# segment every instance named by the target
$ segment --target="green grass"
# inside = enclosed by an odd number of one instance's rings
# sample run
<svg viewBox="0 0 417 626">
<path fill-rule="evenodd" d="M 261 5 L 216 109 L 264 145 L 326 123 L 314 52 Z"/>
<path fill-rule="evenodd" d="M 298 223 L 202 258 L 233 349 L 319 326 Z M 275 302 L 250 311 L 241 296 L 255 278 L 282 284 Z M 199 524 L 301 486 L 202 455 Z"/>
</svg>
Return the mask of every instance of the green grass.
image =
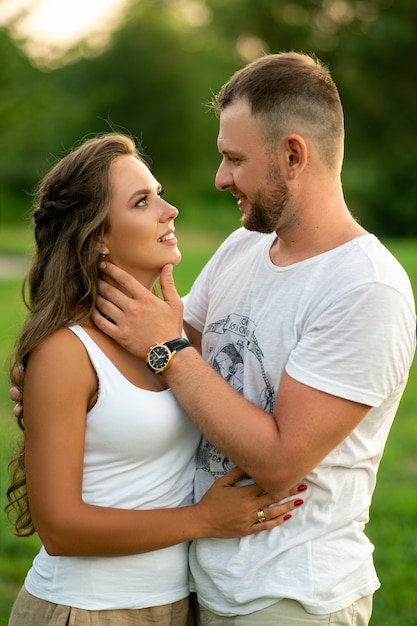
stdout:
<svg viewBox="0 0 417 626">
<path fill-rule="evenodd" d="M 371 520 L 367 528 L 368 535 L 375 544 L 375 563 L 383 587 L 375 595 L 371 626 L 415 626 L 417 622 L 417 603 L 416 599 L 417 579 L 417 454 L 416 450 L 417 434 L 417 361 L 411 370 L 409 382 L 392 429 L 381 465 L 376 489 L 371 510 Z M 38 538 L 18 539 L 14 537 L 6 521 L 3 511 L 7 481 L 6 470 L 11 445 L 15 438 L 17 431 L 8 394 L 9 387 L 4 362 L 15 336 L 23 321 L 25 314 L 20 295 L 20 278 L 10 279 L 0 279 L 0 356 L 2 367 L 0 374 L 0 557 L 0 626 L 5 626 L 12 602 L 38 549 L 39 543 Z M 182 294 L 187 292 L 194 278 L 224 236 L 222 232 L 193 231 L 177 226 L 184 260 L 174 271 L 178 290 Z M 31 250 L 31 232 L 17 227 L 0 228 L 0 253 L 27 255 Z M 407 269 L 417 294 L 417 240 L 387 240 L 386 244 Z"/>
<path fill-rule="evenodd" d="M 24 225 L 10 225 L 0 224 L 0 253 L 4 255 L 19 256 L 19 255 L 28 256 L 32 253 L 32 229 L 29 222 Z"/>
<path fill-rule="evenodd" d="M 0 375 L 0 472 L 0 578 L 0 626 L 7 625 L 6 617 L 10 608 L 10 604 L 15 596 L 33 553 L 30 548 L 33 542 L 28 543 L 23 541 L 19 542 L 12 535 L 10 530 L 7 526 L 3 509 L 5 503 L 6 475 L 6 470 L 11 442 L 17 431 L 10 409 L 12 404 L 8 400 L 8 386 L 4 362 L 14 338 L 24 319 L 24 311 L 21 304 L 20 293 L 20 280 L 0 280 L 0 298 L 1 302 L 0 313 L 0 351 L 2 368 Z"/>
</svg>

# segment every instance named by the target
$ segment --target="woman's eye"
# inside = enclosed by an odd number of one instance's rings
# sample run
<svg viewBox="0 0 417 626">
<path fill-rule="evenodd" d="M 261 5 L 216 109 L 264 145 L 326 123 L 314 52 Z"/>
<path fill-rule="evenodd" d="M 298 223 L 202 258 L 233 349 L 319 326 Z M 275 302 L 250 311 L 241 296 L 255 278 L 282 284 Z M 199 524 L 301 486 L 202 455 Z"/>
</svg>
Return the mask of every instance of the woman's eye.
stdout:
<svg viewBox="0 0 417 626">
<path fill-rule="evenodd" d="M 162 198 L 164 196 L 165 190 L 163 188 L 158 192 L 158 196 Z"/>
<path fill-rule="evenodd" d="M 147 196 L 144 196 L 138 200 L 135 205 L 136 206 L 144 206 L 146 204 Z"/>
</svg>

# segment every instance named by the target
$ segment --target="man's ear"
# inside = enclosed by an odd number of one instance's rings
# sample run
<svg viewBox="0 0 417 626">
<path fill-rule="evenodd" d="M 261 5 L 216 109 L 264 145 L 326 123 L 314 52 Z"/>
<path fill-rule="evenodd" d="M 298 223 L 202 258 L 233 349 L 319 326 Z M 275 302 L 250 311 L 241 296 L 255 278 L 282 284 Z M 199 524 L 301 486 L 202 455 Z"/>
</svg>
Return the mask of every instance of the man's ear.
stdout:
<svg viewBox="0 0 417 626">
<path fill-rule="evenodd" d="M 301 135 L 293 133 L 293 134 L 288 135 L 284 141 L 284 156 L 288 179 L 294 179 L 303 171 L 307 164 L 308 158 L 308 150 L 307 145 L 304 139 Z"/>
</svg>

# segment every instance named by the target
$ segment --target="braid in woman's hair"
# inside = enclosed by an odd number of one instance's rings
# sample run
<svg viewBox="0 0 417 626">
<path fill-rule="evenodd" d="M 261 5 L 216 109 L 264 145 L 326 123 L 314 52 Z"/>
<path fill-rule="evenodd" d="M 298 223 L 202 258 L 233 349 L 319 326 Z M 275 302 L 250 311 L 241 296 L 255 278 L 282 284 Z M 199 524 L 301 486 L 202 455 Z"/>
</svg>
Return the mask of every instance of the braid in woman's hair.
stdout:
<svg viewBox="0 0 417 626">
<path fill-rule="evenodd" d="M 90 199 L 84 194 L 64 188 L 60 190 L 50 189 L 47 197 L 41 198 L 38 206 L 34 212 L 35 240 L 37 248 L 36 263 L 36 273 L 32 272 L 29 276 L 31 309 L 35 306 L 44 304 L 41 298 L 48 292 L 53 280 L 58 289 L 65 284 L 66 296 L 63 302 L 65 307 L 73 308 L 80 301 L 80 293 L 84 294 L 88 287 L 81 281 L 79 275 L 81 268 L 79 260 L 77 256 L 78 242 L 82 228 L 85 224 L 85 215 Z M 62 314 L 67 317 L 66 313 L 57 310 L 58 315 Z M 68 297 L 73 290 L 73 297 Z M 75 283 L 71 282 L 75 277 Z"/>
</svg>

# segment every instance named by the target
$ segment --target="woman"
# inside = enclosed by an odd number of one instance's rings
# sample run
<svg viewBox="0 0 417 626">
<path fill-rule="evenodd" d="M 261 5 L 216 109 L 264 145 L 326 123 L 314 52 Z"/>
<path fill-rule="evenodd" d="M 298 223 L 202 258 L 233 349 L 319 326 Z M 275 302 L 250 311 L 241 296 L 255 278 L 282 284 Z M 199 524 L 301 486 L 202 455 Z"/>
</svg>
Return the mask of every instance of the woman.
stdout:
<svg viewBox="0 0 417 626">
<path fill-rule="evenodd" d="M 200 435 L 158 375 L 96 328 L 89 318 L 96 302 L 99 260 L 107 257 L 153 291 L 163 265 L 179 263 L 181 257 L 173 231 L 178 210 L 164 200 L 162 188 L 143 161 L 130 138 L 113 133 L 89 140 L 61 160 L 42 180 L 34 213 L 36 252 L 28 277 L 30 314 L 17 341 L 14 367 L 21 365 L 25 371 L 23 412 L 17 420 L 24 431 L 24 446 L 15 459 L 8 508 L 17 511 L 16 531 L 23 536 L 37 531 L 43 543 L 12 611 L 9 626 L 38 626 L 73 624 L 157 624 L 161 626 L 181 626 L 192 622 L 188 602 L 187 542 L 194 538 L 242 536 L 272 528 L 287 519 L 297 500 L 271 506 L 266 523 L 257 512 L 277 500 L 254 485 L 234 487 L 243 474 L 238 468 L 217 482 L 199 504 L 192 504 L 194 458 Z M 296 494 L 296 488 L 282 497 Z"/>
</svg>

